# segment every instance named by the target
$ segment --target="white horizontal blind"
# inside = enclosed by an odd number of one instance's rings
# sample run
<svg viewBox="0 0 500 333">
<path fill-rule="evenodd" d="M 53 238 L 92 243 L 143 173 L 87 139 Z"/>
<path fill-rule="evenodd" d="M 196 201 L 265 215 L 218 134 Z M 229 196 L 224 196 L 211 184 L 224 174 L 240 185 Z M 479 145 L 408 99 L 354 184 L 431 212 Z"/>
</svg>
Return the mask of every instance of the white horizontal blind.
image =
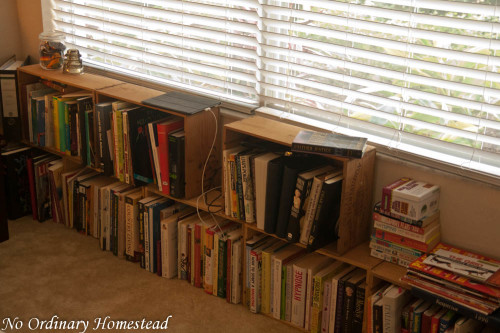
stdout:
<svg viewBox="0 0 500 333">
<path fill-rule="evenodd" d="M 269 107 L 303 118 L 325 121 L 337 126 L 336 131 L 368 137 L 373 141 L 397 149 L 402 149 L 500 176 L 500 29 L 498 0 L 461 0 L 451 1 L 429 0 L 296 0 L 286 1 L 264 0 L 171 0 L 167 1 L 109 0 L 54 0 L 53 17 L 56 29 L 65 33 L 68 46 L 79 48 L 87 62 L 111 67 L 136 76 L 154 78 L 163 82 L 174 83 L 222 97 Z"/>
<path fill-rule="evenodd" d="M 500 91 L 499 54 L 500 48 L 498 16 L 500 12 L 496 0 L 440 1 L 436 0 L 354 0 L 337 1 L 317 0 L 269 1 L 263 7 L 263 54 L 262 89 L 266 106 L 302 117 L 325 121 L 338 126 L 337 131 L 363 136 L 383 145 L 445 160 L 463 167 L 500 175 Z"/>
<path fill-rule="evenodd" d="M 244 102 L 256 104 L 258 99 L 256 72 L 257 74 L 258 26 L 257 1 L 203 0 L 151 0 L 147 1 L 131 0 L 54 0 L 53 16 L 56 29 L 66 34 L 66 41 L 69 47 L 79 48 L 86 62 L 113 68 L 135 76 L 153 78 L 161 82 L 172 83 Z"/>
</svg>

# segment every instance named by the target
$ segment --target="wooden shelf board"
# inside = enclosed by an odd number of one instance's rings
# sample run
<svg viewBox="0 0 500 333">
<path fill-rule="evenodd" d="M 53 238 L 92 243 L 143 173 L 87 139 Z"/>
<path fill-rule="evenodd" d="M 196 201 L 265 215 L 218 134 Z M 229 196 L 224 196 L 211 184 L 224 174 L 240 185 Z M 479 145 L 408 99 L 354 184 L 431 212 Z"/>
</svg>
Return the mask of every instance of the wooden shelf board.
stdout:
<svg viewBox="0 0 500 333">
<path fill-rule="evenodd" d="M 161 91 L 128 83 L 121 84 L 123 85 L 112 86 L 98 90 L 96 94 L 101 94 L 109 97 L 121 100 L 135 104 L 158 110 L 166 112 L 181 117 L 186 117 L 185 114 L 180 113 L 143 104 L 142 103 L 143 100 L 161 95 L 165 93 L 165 91 Z"/>
<path fill-rule="evenodd" d="M 80 75 L 66 74 L 62 74 L 62 69 L 56 70 L 45 70 L 41 68 L 39 64 L 25 66 L 21 67 L 20 66 L 19 71 L 51 81 L 62 83 L 85 90 L 95 90 L 123 84 L 123 82 L 118 80 L 109 78 L 102 76 L 86 73 Z"/>
<path fill-rule="evenodd" d="M 264 140 L 288 146 L 290 147 L 295 137 L 303 128 L 290 124 L 280 123 L 280 130 L 276 131 L 276 120 L 271 119 L 259 116 L 254 116 L 230 123 L 225 125 L 227 129 Z M 341 160 L 348 160 L 351 158 L 338 156 L 331 156 Z M 376 148 L 372 146 L 367 146 L 365 153 Z"/>
<path fill-rule="evenodd" d="M 323 248 L 317 250 L 316 252 L 330 257 L 350 264 L 361 268 L 366 270 L 370 270 L 381 263 L 382 260 L 371 256 L 369 247 L 367 241 L 353 248 L 342 255 L 338 254 L 335 250 L 337 245 L 334 243 L 328 245 Z"/>
<path fill-rule="evenodd" d="M 63 157 L 73 162 L 78 164 L 82 164 L 83 162 L 81 158 L 82 157 L 76 156 L 67 155 L 64 153 L 59 151 L 54 148 L 50 147 L 46 147 L 40 146 L 37 145 L 23 140 L 22 142 L 27 145 L 31 147 L 39 149 L 45 151 L 49 153 Z"/>
<path fill-rule="evenodd" d="M 411 287 L 407 284 L 399 279 L 406 274 L 407 268 L 386 261 L 382 261 L 382 262 L 372 269 L 373 276 L 408 289 Z"/>
</svg>

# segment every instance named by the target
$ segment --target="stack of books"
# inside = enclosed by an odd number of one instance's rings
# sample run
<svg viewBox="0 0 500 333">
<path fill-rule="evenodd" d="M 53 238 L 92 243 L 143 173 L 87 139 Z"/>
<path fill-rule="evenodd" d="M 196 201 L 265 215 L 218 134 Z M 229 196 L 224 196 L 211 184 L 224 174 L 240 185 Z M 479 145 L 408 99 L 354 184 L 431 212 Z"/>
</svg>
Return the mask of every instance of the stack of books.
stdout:
<svg viewBox="0 0 500 333">
<path fill-rule="evenodd" d="M 500 329 L 500 282 L 500 261 L 450 246 L 440 242 L 429 255 L 424 255 L 409 265 L 407 273 L 402 279 L 412 287 L 412 293 L 430 304 L 437 304 L 445 309 L 452 310 L 466 316 L 473 318 L 498 330 Z"/>
<path fill-rule="evenodd" d="M 422 255 L 429 252 L 440 240 L 439 201 L 439 186 L 424 182 L 413 180 L 409 178 L 401 178 L 396 181 L 384 187 L 382 194 L 382 201 L 375 205 L 373 214 L 374 228 L 371 238 L 370 247 L 372 256 L 406 267 Z"/>
</svg>

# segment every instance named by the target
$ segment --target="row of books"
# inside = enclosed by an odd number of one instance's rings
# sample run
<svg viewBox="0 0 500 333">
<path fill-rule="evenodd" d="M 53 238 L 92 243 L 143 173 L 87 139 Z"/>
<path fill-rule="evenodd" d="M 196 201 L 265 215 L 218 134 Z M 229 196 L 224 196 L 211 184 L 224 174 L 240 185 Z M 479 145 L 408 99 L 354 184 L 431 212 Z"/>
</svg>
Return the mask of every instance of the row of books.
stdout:
<svg viewBox="0 0 500 333">
<path fill-rule="evenodd" d="M 81 233 L 99 239 L 101 250 L 110 251 L 116 256 L 135 262 L 140 262 L 140 266 L 151 272 L 167 278 L 176 278 L 187 280 L 196 287 L 204 288 L 205 292 L 224 298 L 235 304 L 241 302 L 241 287 L 242 229 L 240 224 L 226 220 L 216 220 L 206 213 L 196 213 L 194 209 L 161 196 L 144 196 L 144 189 L 121 181 L 89 168 L 79 168 L 67 171 L 63 169 L 63 162 L 59 156 L 28 147 L 16 147 L 3 150 L 2 156 L 8 169 L 17 173 L 6 176 L 12 179 L 8 191 L 16 190 L 19 196 L 9 195 L 9 198 L 15 198 L 15 205 L 9 208 L 9 218 L 15 219 L 32 211 L 33 217 L 41 222 L 51 218 L 56 222 L 61 223 Z M 21 185 L 18 180 L 29 180 L 29 184 Z"/>
<path fill-rule="evenodd" d="M 435 303 L 433 299 L 416 297 L 408 290 L 395 285 L 390 285 L 384 284 L 373 293 L 367 300 L 367 332 L 372 333 L 466 333 L 495 332 L 495 328 L 486 325 L 482 322 L 471 317 L 465 316 L 450 308 L 443 304 Z"/>
<path fill-rule="evenodd" d="M 59 176 L 62 169 L 62 161 L 60 157 L 49 154 L 20 145 L 13 145 L 2 149 L 2 158 L 5 169 L 4 171 L 7 197 L 7 215 L 10 220 L 16 219 L 28 214 L 32 214 L 33 218 L 41 222 L 51 218 L 57 221 L 62 221 L 63 217 L 61 211 L 56 211 L 51 202 L 61 199 Z"/>
<path fill-rule="evenodd" d="M 246 241 L 246 281 L 245 292 L 247 296 L 247 306 L 251 312 L 267 314 L 279 319 L 290 322 L 294 325 L 312 332 L 362 332 L 366 286 L 366 271 L 347 264 L 315 253 L 308 253 L 305 249 L 263 234 L 259 234 Z"/>
<path fill-rule="evenodd" d="M 371 236 L 370 247 L 372 256 L 406 267 L 425 253 L 429 252 L 440 240 L 440 223 L 438 206 L 439 190 L 438 186 L 407 178 L 401 178 L 384 187 L 382 191 L 382 201 L 376 204 L 373 211 L 373 232 Z"/>
<path fill-rule="evenodd" d="M 341 169 L 327 164 L 324 159 L 314 156 L 299 154 L 286 154 L 266 151 L 261 148 L 249 148 L 242 145 L 223 151 L 223 171 L 225 210 L 226 215 L 251 223 L 256 223 L 257 228 L 286 239 L 290 242 L 300 242 L 312 250 L 322 247 L 336 239 L 336 224 L 339 217 L 343 178 Z"/>
<path fill-rule="evenodd" d="M 500 261 L 489 258 L 445 244 L 440 243 L 428 254 L 424 255 L 409 265 L 407 273 L 403 278 L 412 288 L 413 293 L 429 301 L 444 305 L 457 311 L 500 329 Z"/>
<path fill-rule="evenodd" d="M 24 89 L 27 103 L 29 142 L 42 147 L 49 147 L 67 155 L 80 157 L 85 165 L 103 170 L 105 176 L 114 176 L 124 182 L 131 184 L 157 183 L 160 191 L 180 198 L 184 196 L 184 141 L 183 120 L 160 111 L 120 101 L 116 101 L 94 104 L 92 93 L 85 91 L 67 92 L 63 93 L 42 83 L 38 82 L 25 85 Z"/>
</svg>

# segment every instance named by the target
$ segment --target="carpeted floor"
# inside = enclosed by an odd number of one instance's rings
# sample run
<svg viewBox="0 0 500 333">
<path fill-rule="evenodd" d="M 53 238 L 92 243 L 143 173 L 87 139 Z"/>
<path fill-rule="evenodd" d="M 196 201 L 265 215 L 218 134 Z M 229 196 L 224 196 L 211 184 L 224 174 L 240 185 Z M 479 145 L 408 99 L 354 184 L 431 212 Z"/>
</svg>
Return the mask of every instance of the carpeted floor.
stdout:
<svg viewBox="0 0 500 333">
<path fill-rule="evenodd" d="M 168 330 L 149 330 L 133 329 L 134 323 L 127 329 L 119 332 L 288 332 L 297 330 L 285 324 L 262 315 L 253 314 L 242 305 L 232 305 L 220 298 L 208 295 L 184 281 L 161 278 L 140 268 L 138 264 L 119 259 L 109 252 L 100 251 L 97 239 L 81 235 L 75 231 L 49 221 L 42 223 L 34 221 L 29 216 L 9 222 L 10 240 L 0 243 L 0 331 L 7 323 L 6 318 L 18 318 L 24 324 L 20 330 L 6 330 L 6 332 L 32 332 L 29 325 L 31 319 L 31 328 L 39 327 L 34 331 L 49 332 L 84 332 L 82 324 L 76 329 L 40 329 L 40 321 L 49 320 L 56 314 L 59 321 L 65 320 L 69 326 L 73 320 L 89 321 L 86 332 L 117 332 L 115 328 L 95 330 L 98 318 L 110 317 L 107 321 L 118 325 L 118 320 L 135 321 L 164 321 L 169 315 Z"/>
</svg>

